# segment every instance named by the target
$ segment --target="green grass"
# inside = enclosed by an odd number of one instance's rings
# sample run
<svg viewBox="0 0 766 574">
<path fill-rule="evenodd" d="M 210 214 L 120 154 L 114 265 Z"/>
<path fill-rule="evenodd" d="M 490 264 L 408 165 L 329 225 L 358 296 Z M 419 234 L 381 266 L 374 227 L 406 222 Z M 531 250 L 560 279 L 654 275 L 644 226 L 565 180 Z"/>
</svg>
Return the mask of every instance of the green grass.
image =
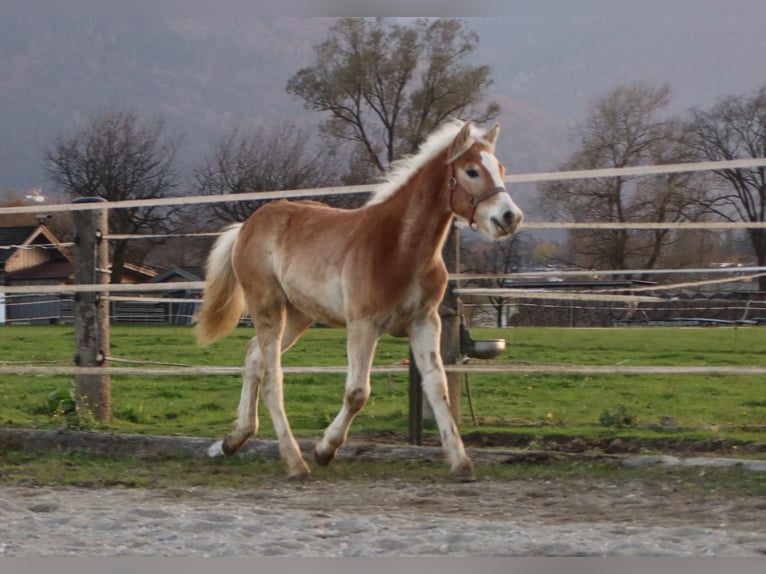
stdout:
<svg viewBox="0 0 766 574">
<path fill-rule="evenodd" d="M 149 460 L 135 457 L 108 457 L 77 453 L 65 455 L 54 453 L 49 454 L 0 453 L 0 484 L 34 486 L 156 488 L 200 487 L 217 488 L 267 487 L 272 484 L 284 485 L 284 470 L 282 462 L 258 460 L 251 457 L 240 457 L 210 460 L 187 457 L 153 457 Z M 711 468 L 702 473 L 697 469 L 650 467 L 628 468 L 615 461 L 601 460 L 518 461 L 513 464 L 477 465 L 478 481 L 548 481 L 554 478 L 565 488 L 568 483 L 585 480 L 592 481 L 608 480 L 610 485 L 640 482 L 650 488 L 662 490 L 672 483 L 673 491 L 699 495 L 723 495 L 729 499 L 766 496 L 766 477 L 761 473 L 744 471 L 738 468 Z M 421 484 L 429 486 L 453 482 L 441 461 L 372 461 L 347 460 L 336 462 L 329 467 L 311 466 L 314 481 L 363 483 L 394 477 L 411 485 Z"/>
<path fill-rule="evenodd" d="M 680 375 L 521 375 L 512 373 L 471 375 L 470 384 L 479 425 L 474 427 L 465 397 L 462 402 L 461 432 L 503 433 L 531 438 L 581 436 L 592 440 L 617 436 L 637 439 L 668 438 L 691 440 L 725 439 L 742 443 L 766 440 L 766 384 L 762 377 L 740 376 L 721 377 Z M 506 338 L 506 352 L 498 361 L 533 363 L 605 365 L 671 365 L 748 366 L 766 364 L 766 328 L 683 328 L 579 329 L 527 328 L 471 330 L 474 338 Z M 93 428 L 131 433 L 218 436 L 227 431 L 235 417 L 241 381 L 235 376 L 154 377 L 128 375 L 112 377 L 112 422 Z M 196 347 L 189 327 L 117 325 L 111 331 L 111 355 L 137 360 L 203 365 L 240 366 L 251 329 L 241 328 L 208 348 Z M 71 416 L 50 412 L 49 397 L 53 391 L 65 392 L 72 383 L 70 376 L 4 375 L 0 377 L 0 427 L 55 428 L 72 424 Z M 285 407 L 297 437 L 318 437 L 339 409 L 344 377 L 336 375 L 286 375 Z M 74 338 L 71 326 L 0 326 L 0 361 L 72 363 Z M 408 386 L 406 375 L 372 377 L 372 397 L 351 428 L 352 437 L 371 435 L 407 436 Z M 310 330 L 284 357 L 284 366 L 346 365 L 345 331 L 318 328 Z M 376 366 L 397 363 L 408 356 L 406 339 L 382 338 L 375 357 Z M 260 408 L 261 437 L 273 437 L 273 429 L 265 409 Z M 661 417 L 671 417 L 678 422 L 677 428 L 659 428 Z M 426 423 L 426 438 L 435 434 L 432 424 Z"/>
<path fill-rule="evenodd" d="M 265 461 L 247 457 L 224 458 L 215 460 L 186 457 L 153 457 L 149 460 L 133 457 L 108 457 L 77 453 L 66 454 L 0 453 L 0 485 L 101 488 L 106 487 L 147 488 L 239 488 L 248 487 L 267 488 L 271 485 L 284 485 L 284 467 L 279 461 Z M 478 465 L 476 469 L 480 488 L 482 481 L 556 481 L 562 489 L 570 485 L 575 489 L 585 481 L 594 485 L 606 480 L 610 486 L 642 484 L 652 491 L 665 492 L 671 484 L 673 493 L 701 496 L 718 496 L 730 500 L 766 497 L 766 477 L 761 473 L 744 471 L 738 468 L 711 468 L 702 473 L 697 469 L 651 467 L 627 468 L 615 461 L 579 459 L 539 461 L 518 461 L 513 464 Z M 312 466 L 313 480 L 335 483 L 366 483 L 395 477 L 399 484 L 433 486 L 452 482 L 444 464 L 438 461 L 377 461 L 344 460 L 327 467 Z"/>
</svg>

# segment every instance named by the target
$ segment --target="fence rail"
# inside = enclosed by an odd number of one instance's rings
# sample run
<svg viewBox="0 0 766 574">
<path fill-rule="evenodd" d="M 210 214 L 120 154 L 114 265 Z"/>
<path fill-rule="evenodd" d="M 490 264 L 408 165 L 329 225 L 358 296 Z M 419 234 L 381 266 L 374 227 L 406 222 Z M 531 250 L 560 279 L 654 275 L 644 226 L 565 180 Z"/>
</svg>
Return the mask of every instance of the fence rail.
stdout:
<svg viewBox="0 0 766 574">
<path fill-rule="evenodd" d="M 178 196 L 140 200 L 128 200 L 115 202 L 50 204 L 31 206 L 18 206 L 3 208 L 3 213 L 11 214 L 38 213 L 43 210 L 50 213 L 71 211 L 147 207 L 159 207 L 182 204 L 189 205 L 257 200 L 263 200 L 363 193 L 368 193 L 374 190 L 376 185 L 367 185 L 341 186 L 279 191 L 250 192 L 232 195 Z M 522 174 L 508 174 L 505 179 L 505 183 L 527 183 L 598 178 L 659 175 L 675 173 L 730 170 L 760 167 L 766 167 L 766 157 L 734 160 L 668 164 L 570 171 L 543 172 Z M 764 222 L 742 222 L 744 226 L 764 227 Z"/>
<path fill-rule="evenodd" d="M 485 374 L 510 374 L 517 375 L 540 374 L 615 375 L 694 375 L 717 376 L 766 376 L 766 366 L 739 367 L 725 366 L 629 366 L 577 365 L 521 364 L 497 362 L 492 364 L 470 365 L 445 365 L 445 369 L 448 373 Z M 177 367 L 93 367 L 8 365 L 0 364 L 0 374 L 17 375 L 97 375 L 101 374 L 118 375 L 181 376 L 209 376 L 213 375 L 228 376 L 241 376 L 244 368 L 231 366 Z M 283 366 L 284 374 L 310 374 L 343 375 L 347 373 L 347 366 L 331 366 L 293 367 Z M 409 366 L 397 365 L 372 367 L 371 375 L 409 373 Z"/>
</svg>

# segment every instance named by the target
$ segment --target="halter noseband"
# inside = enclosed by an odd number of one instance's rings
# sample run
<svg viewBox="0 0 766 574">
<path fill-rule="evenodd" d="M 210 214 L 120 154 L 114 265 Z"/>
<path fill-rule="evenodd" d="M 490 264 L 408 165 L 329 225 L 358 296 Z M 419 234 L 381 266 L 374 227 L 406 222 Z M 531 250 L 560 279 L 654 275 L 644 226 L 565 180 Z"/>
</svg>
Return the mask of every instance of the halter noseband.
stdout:
<svg viewBox="0 0 766 574">
<path fill-rule="evenodd" d="M 448 184 L 450 191 L 450 207 L 453 213 L 465 217 L 455 209 L 453 199 L 455 192 L 460 192 L 467 198 L 470 209 L 469 216 L 465 218 L 468 220 L 470 228 L 477 231 L 474 221 L 475 212 L 481 202 L 493 197 L 498 194 L 507 191 L 504 187 L 496 187 L 490 188 L 477 195 L 472 195 L 462 187 L 458 183 L 454 173 L 453 162 L 448 163 Z M 448 152 L 448 159 L 452 154 L 451 146 Z"/>
</svg>

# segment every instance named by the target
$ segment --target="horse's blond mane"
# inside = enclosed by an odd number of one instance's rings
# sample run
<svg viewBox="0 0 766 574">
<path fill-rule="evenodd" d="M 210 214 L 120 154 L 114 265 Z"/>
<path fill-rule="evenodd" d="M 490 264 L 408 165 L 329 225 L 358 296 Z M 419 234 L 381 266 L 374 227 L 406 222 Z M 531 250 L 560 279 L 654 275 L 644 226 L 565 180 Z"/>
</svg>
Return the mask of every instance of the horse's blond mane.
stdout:
<svg viewBox="0 0 766 574">
<path fill-rule="evenodd" d="M 382 183 L 378 185 L 367 205 L 380 203 L 395 192 L 405 184 L 415 172 L 443 151 L 454 139 L 466 122 L 458 120 L 453 120 L 444 124 L 430 134 L 420 147 L 418 153 L 404 157 L 392 163 Z M 475 124 L 472 124 L 471 134 L 474 139 L 481 139 L 484 133 L 477 128 Z"/>
</svg>

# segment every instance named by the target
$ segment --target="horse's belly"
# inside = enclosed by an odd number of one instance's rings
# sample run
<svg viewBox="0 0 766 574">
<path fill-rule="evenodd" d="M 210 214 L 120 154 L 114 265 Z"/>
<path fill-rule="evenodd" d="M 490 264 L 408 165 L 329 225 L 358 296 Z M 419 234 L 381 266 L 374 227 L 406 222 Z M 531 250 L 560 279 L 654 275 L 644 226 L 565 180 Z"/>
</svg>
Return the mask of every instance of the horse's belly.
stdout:
<svg viewBox="0 0 766 574">
<path fill-rule="evenodd" d="M 335 285 L 331 282 L 323 286 L 315 285 L 311 288 L 306 288 L 301 285 L 286 285 L 285 292 L 288 299 L 294 307 L 316 322 L 341 327 L 346 325 L 344 302 L 340 285 Z"/>
</svg>

